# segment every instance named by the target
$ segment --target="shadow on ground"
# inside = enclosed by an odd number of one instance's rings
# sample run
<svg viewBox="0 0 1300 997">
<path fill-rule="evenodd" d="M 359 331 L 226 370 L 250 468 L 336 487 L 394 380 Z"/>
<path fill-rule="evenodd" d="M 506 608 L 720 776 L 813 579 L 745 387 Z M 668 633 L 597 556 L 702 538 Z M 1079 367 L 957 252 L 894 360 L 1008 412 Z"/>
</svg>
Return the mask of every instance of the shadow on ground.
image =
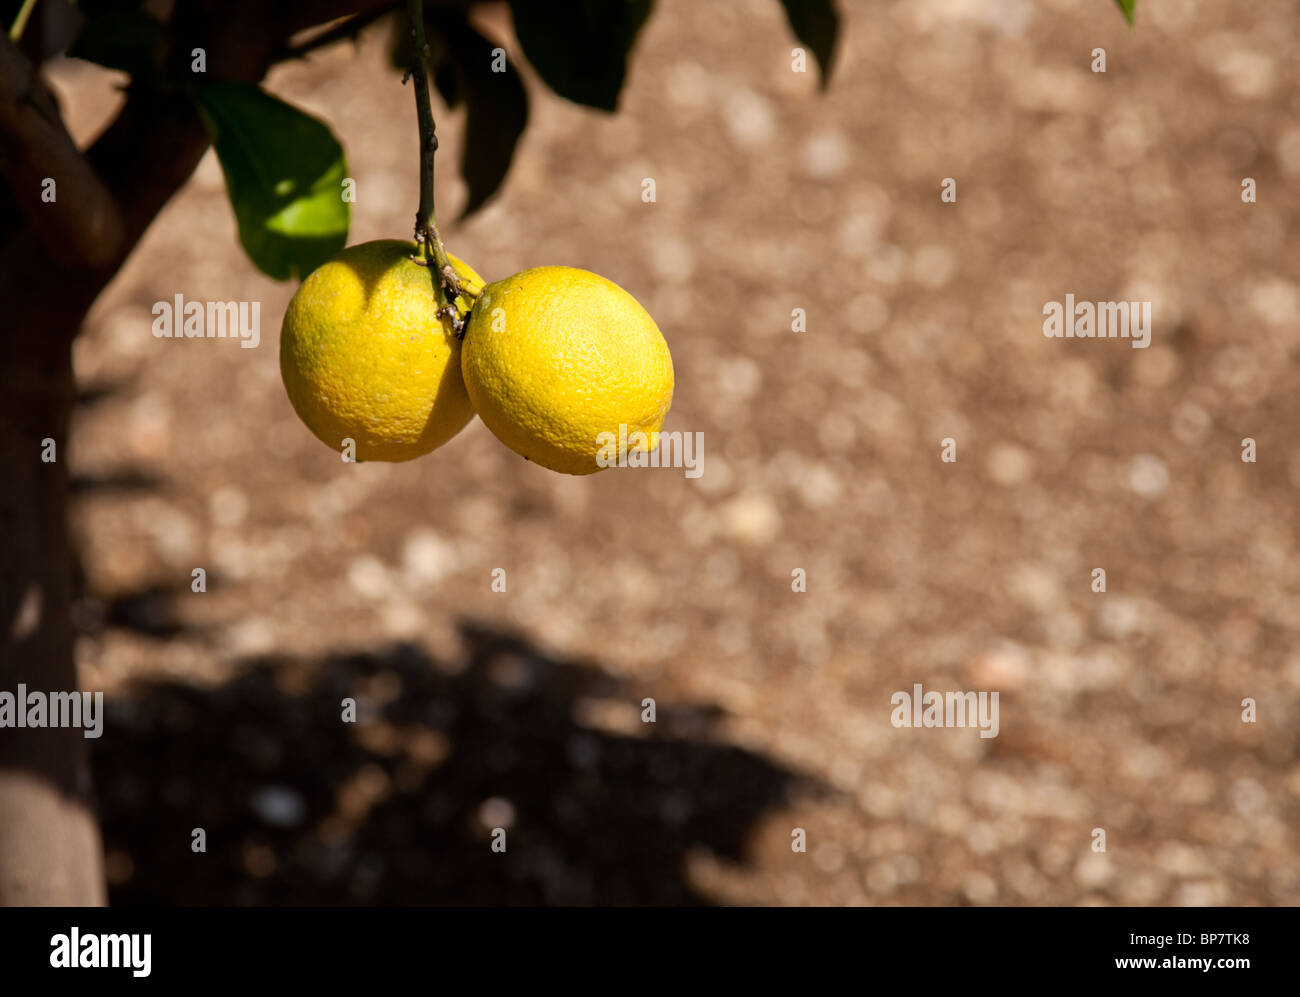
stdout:
<svg viewBox="0 0 1300 997">
<path fill-rule="evenodd" d="M 761 757 L 711 739 L 719 712 L 710 706 L 658 704 L 657 724 L 640 723 L 643 696 L 590 663 L 549 658 L 518 635 L 466 623 L 461 660 L 441 662 L 410 644 L 312 661 L 262 657 L 245 662 L 234 679 L 210 690 L 179 683 L 146 683 L 108 701 L 104 736 L 92 746 L 113 904 L 707 904 L 685 879 L 685 856 L 698 847 L 735 862 L 744 862 L 747 831 L 762 813 L 815 786 Z M 506 852 L 491 850 L 492 827 L 506 826 Z M 206 831 L 206 854 L 191 851 L 193 828 Z M 357 722 L 342 722 L 343 700 L 356 700 Z"/>
</svg>

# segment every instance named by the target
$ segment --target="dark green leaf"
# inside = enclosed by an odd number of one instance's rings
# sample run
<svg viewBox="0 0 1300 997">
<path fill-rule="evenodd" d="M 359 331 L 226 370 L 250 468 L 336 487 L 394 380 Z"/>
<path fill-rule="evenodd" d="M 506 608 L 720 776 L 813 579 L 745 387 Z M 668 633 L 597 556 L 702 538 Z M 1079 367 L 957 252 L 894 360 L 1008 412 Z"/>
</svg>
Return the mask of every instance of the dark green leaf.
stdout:
<svg viewBox="0 0 1300 997">
<path fill-rule="evenodd" d="M 397 70 L 405 72 L 410 66 L 412 47 L 409 19 L 404 8 L 390 19 L 388 54 L 390 65 Z"/>
<path fill-rule="evenodd" d="M 433 71 L 433 83 L 444 102 L 450 108 L 458 107 L 464 98 L 462 90 L 461 77 L 453 57 L 448 55 L 445 60 L 437 64 Z"/>
<path fill-rule="evenodd" d="M 432 83 L 448 107 L 456 107 L 463 101 L 463 95 L 459 89 L 460 75 L 455 66 L 449 43 L 437 31 L 437 18 L 464 16 L 454 12 L 450 13 L 429 7 L 426 3 L 426 43 L 430 50 L 428 65 Z M 411 68 L 413 47 L 408 16 L 404 9 L 393 17 L 389 46 L 389 60 L 391 65 L 404 73 Z"/>
<path fill-rule="evenodd" d="M 781 0 L 786 16 L 797 39 L 811 50 L 818 63 L 821 76 L 821 87 L 825 89 L 829 81 L 830 70 L 838 33 L 838 16 L 832 0 Z"/>
<path fill-rule="evenodd" d="M 69 56 L 128 73 L 134 78 L 152 81 L 159 79 L 167 48 L 166 29 L 162 24 L 143 10 L 123 4 L 96 4 L 85 7 L 86 21 L 68 52 Z"/>
<path fill-rule="evenodd" d="M 1134 22 L 1136 0 L 1116 0 L 1116 2 L 1131 26 Z"/>
<path fill-rule="evenodd" d="M 342 148 L 326 125 L 249 84 L 215 83 L 200 88 L 196 99 L 223 169 L 244 249 L 258 268 L 278 280 L 303 277 L 344 247 L 350 219 L 349 204 L 342 199 L 342 181 L 348 175 Z"/>
<path fill-rule="evenodd" d="M 464 59 L 460 58 L 455 39 L 463 42 L 468 37 L 471 45 L 477 53 L 483 40 L 468 24 L 463 13 L 426 11 L 426 43 L 430 49 L 429 64 L 432 82 L 448 108 L 455 108 L 465 101 L 464 70 L 462 66 Z"/>
<path fill-rule="evenodd" d="M 625 77 L 628 54 L 640 29 L 651 12 L 652 0 L 552 0 L 544 3 L 537 0 L 511 0 L 510 4 L 519 41 L 529 61 L 544 81 L 559 95 L 573 101 L 606 111 L 614 111 Z"/>
<path fill-rule="evenodd" d="M 460 168 L 469 190 L 462 218 L 478 209 L 496 192 L 507 174 L 517 142 L 527 123 L 528 107 L 526 92 L 519 74 L 494 44 L 475 31 L 459 14 L 441 14 L 429 26 L 430 32 L 438 35 L 438 45 L 431 44 L 436 59 L 441 52 L 447 58 L 438 71 L 438 88 L 450 105 L 462 98 L 467 106 L 467 121 Z"/>
</svg>

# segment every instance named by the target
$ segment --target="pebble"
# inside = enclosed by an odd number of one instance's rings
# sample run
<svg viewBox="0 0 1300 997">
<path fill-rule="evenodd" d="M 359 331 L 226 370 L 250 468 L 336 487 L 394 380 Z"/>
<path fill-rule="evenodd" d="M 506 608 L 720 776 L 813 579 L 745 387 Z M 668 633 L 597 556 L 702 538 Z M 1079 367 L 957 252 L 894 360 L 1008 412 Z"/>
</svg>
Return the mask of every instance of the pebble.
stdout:
<svg viewBox="0 0 1300 997">
<path fill-rule="evenodd" d="M 882 244 L 868 261 L 867 274 L 874 280 L 885 285 L 895 285 L 901 281 L 907 268 L 907 254 L 901 247 L 893 244 Z"/>
<path fill-rule="evenodd" d="M 1033 460 L 1029 451 L 1019 445 L 1003 442 L 997 444 L 990 450 L 987 462 L 988 475 L 998 484 L 1008 487 L 1020 485 L 1027 481 L 1032 474 Z"/>
<path fill-rule="evenodd" d="M 1185 878 L 1203 874 L 1208 866 L 1200 851 L 1181 842 L 1171 841 L 1163 844 L 1157 849 L 1155 856 L 1155 864 L 1164 871 L 1172 875 Z"/>
<path fill-rule="evenodd" d="M 265 823 L 272 826 L 286 828 L 296 827 L 301 824 L 306 815 L 307 806 L 302 794 L 292 787 L 280 785 L 261 786 L 253 792 L 250 803 L 257 816 Z"/>
<path fill-rule="evenodd" d="M 804 464 L 794 483 L 795 489 L 806 506 L 815 510 L 824 509 L 832 506 L 839 500 L 842 489 L 838 476 L 824 463 Z"/>
<path fill-rule="evenodd" d="M 1111 859 L 1107 853 L 1089 852 L 1081 857 L 1075 865 L 1074 870 L 1074 879 L 1082 889 L 1089 890 L 1099 889 L 1105 886 L 1114 878 L 1115 870 Z"/>
<path fill-rule="evenodd" d="M 958 263 L 957 257 L 948 247 L 940 245 L 927 245 L 916 250 L 910 261 L 910 278 L 923 286 L 935 289 L 942 288 L 948 284 L 957 271 Z"/>
<path fill-rule="evenodd" d="M 742 569 L 740 558 L 731 549 L 722 549 L 711 554 L 704 563 L 704 576 L 707 587 L 718 589 L 729 589 L 739 581 Z"/>
<path fill-rule="evenodd" d="M 1131 746 L 1124 754 L 1121 764 L 1125 774 L 1140 782 L 1148 782 L 1163 778 L 1170 770 L 1170 761 L 1168 753 L 1156 745 L 1144 744 Z"/>
<path fill-rule="evenodd" d="M 413 531 L 406 536 L 402 551 L 402 569 L 405 582 L 412 587 L 436 586 L 457 570 L 459 560 L 455 546 L 430 529 L 422 528 Z"/>
<path fill-rule="evenodd" d="M 215 525 L 227 528 L 239 526 L 245 520 L 249 507 L 249 502 L 245 493 L 239 489 L 232 486 L 217 488 L 209 497 L 209 515 Z"/>
<path fill-rule="evenodd" d="M 718 385 L 722 392 L 743 399 L 748 399 L 757 394 L 762 384 L 762 373 L 758 365 L 752 358 L 744 356 L 734 356 L 720 362 L 717 369 Z"/>
<path fill-rule="evenodd" d="M 770 101 L 749 88 L 738 88 L 725 97 L 722 104 L 727 131 L 734 144 L 747 149 L 757 149 L 771 142 L 777 132 L 776 117 Z"/>
<path fill-rule="evenodd" d="M 1011 641 L 1003 641 L 976 658 L 970 667 L 971 679 L 978 688 L 1010 691 L 1022 687 L 1031 673 L 1031 661 L 1029 653 L 1022 645 Z"/>
<path fill-rule="evenodd" d="M 1292 325 L 1300 321 L 1300 288 L 1294 283 L 1277 276 L 1271 276 L 1257 281 L 1250 291 L 1250 306 L 1257 315 L 1268 323 L 1281 326 Z"/>
<path fill-rule="evenodd" d="M 1258 780 L 1247 777 L 1235 781 L 1229 791 L 1229 798 L 1235 810 L 1242 815 L 1248 817 L 1259 817 L 1266 813 L 1269 807 L 1270 794 Z"/>
<path fill-rule="evenodd" d="M 267 619 L 256 617 L 249 617 L 230 625 L 225 632 L 225 645 L 233 656 L 249 656 L 270 652 L 276 645 L 276 632 L 272 623 Z"/>
<path fill-rule="evenodd" d="M 150 503 L 140 507 L 144 518 L 144 527 L 151 536 L 155 551 L 161 560 L 172 566 L 189 566 L 195 556 L 198 531 L 190 518 L 175 508 L 161 503 Z"/>
<path fill-rule="evenodd" d="M 1275 88 L 1276 74 L 1273 60 L 1268 55 L 1233 44 L 1227 36 L 1213 35 L 1206 39 L 1201 49 L 1202 62 L 1218 76 L 1221 84 L 1227 92 L 1241 99 L 1260 99 L 1269 96 Z"/>
<path fill-rule="evenodd" d="M 989 874 L 980 870 L 976 870 L 967 875 L 963 884 L 963 893 L 972 904 L 991 904 L 996 900 L 998 893 L 997 883 Z"/>
<path fill-rule="evenodd" d="M 1278 140 L 1276 148 L 1276 156 L 1282 171 L 1292 176 L 1300 176 L 1300 126 L 1293 126 L 1284 130 Z"/>
<path fill-rule="evenodd" d="M 838 843 L 828 842 L 814 849 L 812 857 L 814 865 L 822 872 L 831 875 L 838 873 L 845 866 L 845 851 Z"/>
<path fill-rule="evenodd" d="M 725 656 L 735 656 L 745 653 L 751 646 L 750 626 L 743 620 L 737 619 L 729 619 L 719 623 L 714 632 L 714 639 L 719 651 Z"/>
<path fill-rule="evenodd" d="M 1173 903 L 1177 906 L 1202 908 L 1220 906 L 1224 904 L 1228 896 L 1228 890 L 1225 884 L 1218 880 L 1209 880 L 1186 883 L 1178 888 Z"/>
<path fill-rule="evenodd" d="M 1121 640 L 1138 633 L 1142 629 L 1143 619 L 1142 610 L 1135 599 L 1112 593 L 1103 595 L 1097 595 L 1100 600 L 1097 609 L 1097 625 L 1102 634 L 1110 639 Z"/>
<path fill-rule="evenodd" d="M 657 276 L 666 281 L 684 281 L 691 277 L 696 268 L 695 254 L 690 243 L 679 236 L 661 235 L 650 242 L 649 249 L 650 264 Z"/>
<path fill-rule="evenodd" d="M 388 568 L 374 555 L 362 555 L 352 561 L 348 569 L 347 577 L 350 587 L 360 596 L 378 601 L 387 597 L 392 589 L 392 582 Z"/>
<path fill-rule="evenodd" d="M 870 865 L 864 877 L 864 885 L 870 894 L 881 897 L 886 896 L 893 892 L 897 884 L 892 863 L 888 860 L 879 860 Z"/>
<path fill-rule="evenodd" d="M 478 820 L 483 827 L 490 830 L 497 828 L 502 828 L 508 830 L 514 826 L 517 816 L 516 808 L 510 800 L 502 797 L 490 797 L 480 804 L 477 811 Z"/>
<path fill-rule="evenodd" d="M 1202 407 L 1191 402 L 1180 402 L 1173 410 L 1171 417 L 1171 431 L 1178 442 L 1189 447 L 1203 439 L 1211 424 L 1211 417 Z"/>
<path fill-rule="evenodd" d="M 841 175 L 848 168 L 851 158 L 851 148 L 847 139 L 841 130 L 818 132 L 806 140 L 800 152 L 800 158 L 805 174 L 814 179 L 830 179 Z"/>
<path fill-rule="evenodd" d="M 708 495 L 720 495 L 728 491 L 734 482 L 735 476 L 731 465 L 724 457 L 711 455 L 700 465 L 702 472 L 699 477 L 693 480 L 694 485 Z"/>
<path fill-rule="evenodd" d="M 752 493 L 737 497 L 727 502 L 721 509 L 722 528 L 726 535 L 736 540 L 757 546 L 769 543 L 776 537 L 782 526 L 781 515 L 774 501 L 765 493 Z"/>
<path fill-rule="evenodd" d="M 1169 480 L 1168 467 L 1160 457 L 1150 454 L 1145 454 L 1134 457 L 1129 466 L 1129 481 L 1131 489 L 1142 498 L 1153 501 L 1162 497 L 1168 488 Z"/>
<path fill-rule="evenodd" d="M 849 303 L 846 322 L 850 330 L 860 334 L 870 334 L 882 329 L 888 323 L 890 314 L 887 301 L 879 295 L 869 292 L 864 292 L 855 296 Z"/>
<path fill-rule="evenodd" d="M 688 110 L 697 110 L 710 106 L 714 100 L 713 78 L 703 66 L 694 61 L 682 61 L 671 66 L 665 74 L 666 86 L 665 90 L 669 100 L 680 108 Z"/>
</svg>

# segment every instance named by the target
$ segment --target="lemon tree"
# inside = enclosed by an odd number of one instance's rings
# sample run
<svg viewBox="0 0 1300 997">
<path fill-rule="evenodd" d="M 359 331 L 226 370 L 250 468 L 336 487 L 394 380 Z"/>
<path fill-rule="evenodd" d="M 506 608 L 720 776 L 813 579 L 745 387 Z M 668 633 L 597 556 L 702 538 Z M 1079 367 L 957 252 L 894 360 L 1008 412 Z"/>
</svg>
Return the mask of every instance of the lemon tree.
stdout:
<svg viewBox="0 0 1300 997">
<path fill-rule="evenodd" d="M 479 208 L 503 182 L 528 119 L 528 96 L 514 62 L 518 54 L 555 95 L 601 112 L 616 109 L 631 48 L 653 11 L 653 0 L 509 0 L 515 44 L 505 44 L 474 15 L 480 0 L 409 0 L 405 14 L 394 0 L 285 0 L 192 4 L 107 0 L 37 5 L 36 0 L 11 0 L 0 62 L 1 242 L 9 266 L 0 272 L 7 329 L 0 374 L 12 388 L 0 402 L 0 462 L 7 470 L 0 501 L 8 526 L 9 582 L 0 595 L 15 620 L 23 593 L 41 592 L 44 608 L 9 671 L 9 679 L 39 688 L 70 688 L 76 683 L 66 609 L 73 601 L 67 497 L 67 462 L 34 460 L 32 455 L 68 438 L 76 390 L 71 347 L 96 299 L 115 278 L 163 208 L 182 190 L 210 146 L 220 162 L 242 246 L 255 267 L 277 280 L 302 279 L 334 258 L 347 243 L 353 175 L 329 125 L 260 88 L 271 67 L 347 41 L 387 17 L 409 51 L 399 66 L 417 76 L 417 99 L 427 103 L 426 62 L 446 105 L 465 112 L 460 166 L 467 187 L 466 212 Z M 446 325 L 460 336 L 474 285 L 466 269 L 446 253 L 433 222 L 432 159 L 436 145 L 431 114 L 421 108 L 421 209 L 415 238 L 423 249 L 426 295 L 400 259 L 387 269 L 395 315 L 422 316 L 418 332 L 401 319 L 376 313 L 359 299 L 331 314 L 301 296 L 293 307 L 317 317 L 290 325 L 286 380 L 294 408 L 327 443 L 354 432 L 364 454 L 395 459 L 449 431 L 465 411 L 419 394 L 394 368 L 400 330 L 424 339 L 422 364 L 450 386 L 457 365 Z M 0 902 L 78 905 L 103 901 L 103 878 L 88 810 L 65 805 L 84 750 L 83 740 L 72 730 L 51 732 L 38 751 L 0 739 L 0 839 Z M 110 68 L 103 106 L 114 110 L 94 139 L 76 143 L 44 78 L 46 63 L 62 56 Z M 774 0 L 827 81 L 838 35 L 838 0 Z M 534 403 L 551 396 L 553 408 L 536 435 L 562 441 L 567 431 L 541 430 L 544 423 L 560 426 L 572 415 L 579 377 L 566 389 L 540 380 L 539 360 L 526 357 L 519 376 L 536 384 Z M 512 404 L 505 395 L 482 405 L 501 436 L 509 436 Z M 34 802 L 26 772 L 34 760 L 59 778 Z M 650 376 L 645 394 L 671 396 L 670 382 Z M 410 26 L 428 14 L 430 35 L 410 40 Z M 202 253 L 222 253 L 205 231 L 194 234 Z M 1117 3 L 1131 22 L 1137 0 L 1098 0 Z M 504 377 L 483 388 L 485 397 L 510 383 Z M 594 331 L 580 314 L 566 328 Z"/>
</svg>

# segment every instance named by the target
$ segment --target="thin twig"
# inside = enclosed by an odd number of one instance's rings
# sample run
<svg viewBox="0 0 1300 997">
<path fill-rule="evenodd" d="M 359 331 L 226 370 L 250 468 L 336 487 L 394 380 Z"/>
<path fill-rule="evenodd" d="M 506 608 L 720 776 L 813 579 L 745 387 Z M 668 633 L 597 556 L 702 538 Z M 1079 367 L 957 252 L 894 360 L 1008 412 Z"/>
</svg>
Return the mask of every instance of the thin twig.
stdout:
<svg viewBox="0 0 1300 997">
<path fill-rule="evenodd" d="M 455 306 L 455 298 L 463 292 L 458 277 L 448 258 L 437 227 L 434 200 L 434 159 L 438 146 L 425 65 L 427 50 L 424 31 L 422 0 L 408 0 L 414 51 L 410 71 L 414 84 L 420 140 L 420 196 L 415 228 L 415 240 L 424 247 L 425 262 L 431 260 L 437 265 L 433 280 L 439 315 L 448 315 L 459 334 L 464 324 Z"/>
<path fill-rule="evenodd" d="M 349 39 L 356 41 L 360 32 L 369 25 L 400 8 L 400 0 L 351 16 L 295 46 L 286 46 L 273 56 L 274 61 L 303 58 L 310 53 L 338 41 Z"/>
<path fill-rule="evenodd" d="M 36 2 L 36 0 L 25 0 L 9 30 L 9 36 L 10 40 L 16 43 L 21 37 L 24 31 Z"/>
</svg>

